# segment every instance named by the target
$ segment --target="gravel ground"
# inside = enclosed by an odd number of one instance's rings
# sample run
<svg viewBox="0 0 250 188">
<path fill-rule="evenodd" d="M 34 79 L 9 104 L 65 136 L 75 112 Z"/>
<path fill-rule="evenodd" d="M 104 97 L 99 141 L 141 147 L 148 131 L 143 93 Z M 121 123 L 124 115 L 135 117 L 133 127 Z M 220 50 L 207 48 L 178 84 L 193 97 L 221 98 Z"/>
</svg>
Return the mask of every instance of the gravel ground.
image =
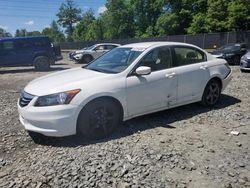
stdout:
<svg viewBox="0 0 250 188">
<path fill-rule="evenodd" d="M 17 68 L 0 68 L 0 173 L 0 187 L 119 187 L 123 188 L 128 187 L 175 187 L 182 188 L 187 187 L 196 188 L 209 187 L 213 188 L 222 187 L 250 187 L 250 92 L 250 73 L 241 73 L 237 67 L 233 67 L 233 80 L 223 94 L 220 102 L 214 109 L 202 108 L 199 104 L 193 104 L 140 117 L 123 123 L 120 128 L 113 136 L 103 140 L 89 141 L 79 136 L 74 136 L 63 138 L 50 138 L 39 144 L 33 142 L 19 122 L 16 104 L 21 89 L 30 81 L 49 72 L 34 72 L 33 68 L 25 67 Z M 80 66 L 67 60 L 62 60 L 50 72 Z M 230 134 L 232 130 L 240 132 L 238 136 Z"/>
</svg>

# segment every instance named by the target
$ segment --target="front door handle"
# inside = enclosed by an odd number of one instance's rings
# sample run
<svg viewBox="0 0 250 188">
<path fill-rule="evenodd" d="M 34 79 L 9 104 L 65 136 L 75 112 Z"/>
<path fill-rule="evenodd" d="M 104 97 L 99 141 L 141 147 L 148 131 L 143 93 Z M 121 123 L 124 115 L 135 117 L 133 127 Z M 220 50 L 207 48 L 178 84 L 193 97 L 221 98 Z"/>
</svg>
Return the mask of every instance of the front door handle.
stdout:
<svg viewBox="0 0 250 188">
<path fill-rule="evenodd" d="M 174 72 L 170 73 L 167 73 L 165 76 L 165 77 L 170 78 L 174 77 L 176 73 Z"/>
</svg>

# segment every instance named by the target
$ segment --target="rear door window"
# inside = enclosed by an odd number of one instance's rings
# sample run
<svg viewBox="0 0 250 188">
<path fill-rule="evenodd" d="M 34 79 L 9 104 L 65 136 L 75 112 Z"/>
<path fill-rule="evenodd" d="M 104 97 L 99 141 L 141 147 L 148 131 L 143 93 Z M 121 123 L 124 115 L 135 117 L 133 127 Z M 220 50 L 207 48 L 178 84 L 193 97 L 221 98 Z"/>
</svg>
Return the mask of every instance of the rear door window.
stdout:
<svg viewBox="0 0 250 188">
<path fill-rule="evenodd" d="M 106 45 L 105 48 L 107 50 L 113 50 L 111 49 L 118 47 L 115 45 Z"/>
<path fill-rule="evenodd" d="M 193 64 L 197 63 L 204 62 L 206 61 L 206 57 L 205 53 L 197 49 L 190 47 L 180 46 L 176 46 L 178 47 L 173 47 L 174 57 L 175 55 L 175 61 L 174 66 L 181 66 Z"/>
<path fill-rule="evenodd" d="M 30 41 L 26 40 L 18 40 L 20 41 L 16 41 L 16 47 L 19 49 L 26 49 L 32 47 L 32 45 Z"/>
<path fill-rule="evenodd" d="M 33 44 L 34 42 L 34 46 L 39 47 L 41 47 L 48 46 L 49 42 L 45 40 L 34 40 Z"/>
<path fill-rule="evenodd" d="M 95 50 L 105 50 L 105 46 L 104 45 L 100 45 L 96 47 Z"/>
<path fill-rule="evenodd" d="M 3 42 L 2 46 L 3 50 L 12 50 L 14 48 L 14 44 L 13 41 L 3 41 Z"/>
</svg>

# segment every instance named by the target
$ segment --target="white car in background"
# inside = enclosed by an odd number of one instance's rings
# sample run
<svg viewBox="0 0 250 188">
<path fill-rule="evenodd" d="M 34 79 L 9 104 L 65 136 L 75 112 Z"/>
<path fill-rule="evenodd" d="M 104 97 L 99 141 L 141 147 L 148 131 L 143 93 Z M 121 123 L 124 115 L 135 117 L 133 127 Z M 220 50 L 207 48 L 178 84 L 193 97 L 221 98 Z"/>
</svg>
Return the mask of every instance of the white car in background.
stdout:
<svg viewBox="0 0 250 188">
<path fill-rule="evenodd" d="M 102 138 L 111 134 L 118 126 L 120 121 L 124 121 L 142 115 L 200 101 L 205 106 L 213 106 L 218 102 L 221 94 L 231 79 L 231 70 L 226 61 L 222 59 L 215 58 L 205 51 L 193 45 L 183 43 L 167 42 L 149 42 L 145 43 L 128 44 L 114 49 L 91 63 L 85 67 L 81 67 L 50 74 L 34 80 L 25 87 L 18 102 L 18 108 L 21 122 L 27 131 L 39 133 L 48 136 L 64 136 L 76 134 L 78 132 L 89 138 Z"/>
<path fill-rule="evenodd" d="M 105 53 L 119 46 L 120 46 L 120 44 L 108 43 L 103 43 L 101 44 L 96 44 L 92 46 L 88 47 L 82 49 L 69 54 L 69 57 L 79 63 L 86 64 L 87 64 L 93 60 L 99 57 Z"/>
</svg>

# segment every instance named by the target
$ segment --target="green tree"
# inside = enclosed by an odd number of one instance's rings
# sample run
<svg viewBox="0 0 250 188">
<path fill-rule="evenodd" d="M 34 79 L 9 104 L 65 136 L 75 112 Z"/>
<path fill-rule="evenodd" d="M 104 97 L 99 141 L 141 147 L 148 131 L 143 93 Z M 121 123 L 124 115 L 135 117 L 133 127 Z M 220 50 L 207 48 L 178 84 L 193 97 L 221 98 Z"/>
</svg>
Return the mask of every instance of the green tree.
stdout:
<svg viewBox="0 0 250 188">
<path fill-rule="evenodd" d="M 26 29 L 20 29 L 19 32 L 19 37 L 23 37 L 27 36 L 27 32 L 28 33 Z"/>
<path fill-rule="evenodd" d="M 165 35 L 172 35 L 176 34 L 181 26 L 179 22 L 179 16 L 174 13 L 170 13 L 168 12 L 159 17 L 157 21 L 156 28 L 160 36 Z"/>
<path fill-rule="evenodd" d="M 192 22 L 190 26 L 187 30 L 187 31 L 189 34 L 204 33 L 208 32 L 207 24 L 206 19 L 206 14 L 204 13 L 198 13 L 193 16 Z"/>
<path fill-rule="evenodd" d="M 27 32 L 27 36 L 41 36 L 41 32 L 37 31 L 30 31 L 32 32 Z"/>
<path fill-rule="evenodd" d="M 20 37 L 20 30 L 18 28 L 15 33 L 15 37 Z"/>
<path fill-rule="evenodd" d="M 166 4 L 164 0 L 131 0 L 131 5 L 133 9 L 136 31 L 135 33 L 136 37 L 149 37 L 154 36 L 157 34 L 156 27 L 155 29 L 157 20 L 159 17 L 163 12 L 165 4 Z"/>
<path fill-rule="evenodd" d="M 65 41 L 65 37 L 63 33 L 60 30 L 56 22 L 56 21 L 53 20 L 51 24 L 50 23 L 50 27 L 45 28 L 42 32 L 42 35 L 48 36 L 53 42 L 63 42 Z"/>
<path fill-rule="evenodd" d="M 0 38 L 12 37 L 12 35 L 4 29 L 2 28 L 0 28 Z"/>
<path fill-rule="evenodd" d="M 81 18 L 80 13 L 81 15 L 81 9 L 77 8 L 75 5 L 73 0 L 66 0 L 66 3 L 62 3 L 59 9 L 59 12 L 57 13 L 58 21 L 59 24 L 66 29 L 67 30 L 65 30 L 69 37 L 70 39 L 74 29 L 74 24 L 76 24 Z"/>
<path fill-rule="evenodd" d="M 250 28 L 250 2 L 245 0 L 235 0 L 231 2 L 230 2 L 228 6 L 228 29 L 231 30 L 249 30 Z"/>
<path fill-rule="evenodd" d="M 101 16 L 101 18 L 98 25 L 100 27 L 102 27 L 103 34 L 105 39 L 122 38 L 129 38 L 134 36 L 134 20 L 132 7 L 129 5 L 130 1 L 128 0 L 107 0 L 106 6 L 108 10 L 104 12 Z"/>
<path fill-rule="evenodd" d="M 87 11 L 83 14 L 82 18 L 78 24 L 77 24 L 75 29 L 73 33 L 73 38 L 75 41 L 79 41 L 83 40 L 81 41 L 89 40 L 88 36 L 87 38 L 87 33 L 89 29 L 90 31 L 90 26 L 92 27 L 94 26 L 91 26 L 95 20 L 93 9 L 92 11 L 91 9 Z M 95 32 L 94 30 L 93 32 Z"/>
<path fill-rule="evenodd" d="M 208 7 L 207 14 L 206 18 L 207 32 L 221 32 L 228 31 L 228 20 L 227 22 L 228 15 L 228 11 L 227 11 L 230 0 L 208 0 Z"/>
</svg>

